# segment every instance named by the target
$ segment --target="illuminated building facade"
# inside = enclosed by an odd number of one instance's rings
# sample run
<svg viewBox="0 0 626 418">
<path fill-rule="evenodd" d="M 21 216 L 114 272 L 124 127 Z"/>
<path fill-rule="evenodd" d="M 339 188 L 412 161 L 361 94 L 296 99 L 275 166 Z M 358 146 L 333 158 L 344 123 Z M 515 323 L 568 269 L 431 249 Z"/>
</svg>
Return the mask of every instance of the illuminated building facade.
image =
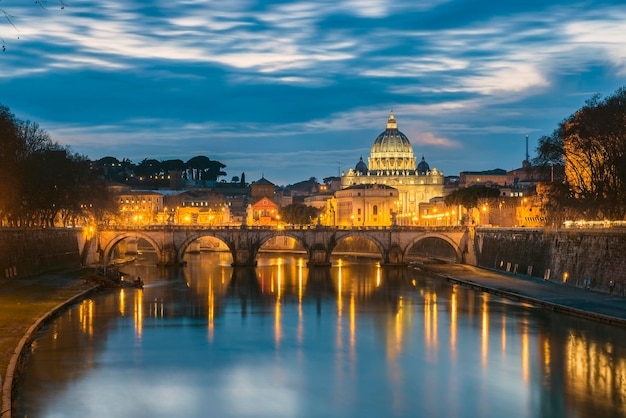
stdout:
<svg viewBox="0 0 626 418">
<path fill-rule="evenodd" d="M 247 208 L 246 213 L 246 221 L 247 225 L 265 225 L 267 226 L 273 224 L 278 225 L 280 219 L 279 212 L 279 208 L 275 201 L 275 185 L 263 177 L 250 185 L 250 203 Z"/>
<path fill-rule="evenodd" d="M 392 111 L 387 122 L 386 130 L 375 139 L 367 165 L 361 157 L 355 168 L 341 174 L 341 185 L 343 189 L 358 185 L 372 185 L 377 184 L 391 187 L 397 190 L 398 196 L 394 205 L 394 211 L 397 215 L 397 224 L 406 225 L 412 224 L 412 219 L 419 214 L 419 204 L 444 195 L 444 174 L 435 168 L 431 169 L 423 156 L 420 163 L 416 165 L 416 161 L 410 141 L 399 129 Z"/>
<path fill-rule="evenodd" d="M 398 199 L 398 190 L 389 186 L 382 184 L 360 184 L 347 187 L 336 192 L 332 198 L 328 201 L 328 210 L 321 216 L 321 223 L 326 225 L 347 226 L 392 226 Z"/>
<path fill-rule="evenodd" d="M 119 214 L 121 223 L 130 224 L 149 224 L 155 222 L 155 217 L 157 213 L 163 211 L 163 195 L 157 192 L 145 191 L 125 191 L 117 194 L 117 199 L 119 207 Z"/>
</svg>

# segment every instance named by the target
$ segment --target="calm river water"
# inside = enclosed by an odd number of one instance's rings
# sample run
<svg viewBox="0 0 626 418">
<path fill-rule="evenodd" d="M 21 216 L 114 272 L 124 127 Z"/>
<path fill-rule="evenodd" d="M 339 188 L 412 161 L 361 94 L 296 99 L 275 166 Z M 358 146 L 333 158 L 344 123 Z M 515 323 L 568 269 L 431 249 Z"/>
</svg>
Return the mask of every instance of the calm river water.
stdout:
<svg viewBox="0 0 626 418">
<path fill-rule="evenodd" d="M 332 269 L 307 269 L 304 260 L 288 255 L 261 255 L 257 269 L 232 269 L 229 256 L 218 253 L 190 254 L 188 266 L 175 270 L 158 269 L 150 259 L 141 259 L 123 269 L 145 281 L 144 289 L 113 290 L 82 302 L 51 322 L 38 336 L 18 386 L 16 417 L 361 417 L 626 417 L 626 334 L 623 329 L 552 313 L 460 287 L 411 269 L 386 269 L 366 261 L 334 260 Z"/>
</svg>

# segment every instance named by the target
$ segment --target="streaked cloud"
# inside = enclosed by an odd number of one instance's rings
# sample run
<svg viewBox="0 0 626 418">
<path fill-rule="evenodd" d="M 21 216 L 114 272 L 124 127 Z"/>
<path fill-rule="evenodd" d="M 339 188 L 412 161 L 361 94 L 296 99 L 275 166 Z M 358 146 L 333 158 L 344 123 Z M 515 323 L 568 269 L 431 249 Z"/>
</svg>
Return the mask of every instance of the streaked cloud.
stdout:
<svg viewBox="0 0 626 418">
<path fill-rule="evenodd" d="M 264 160 L 272 163 L 264 173 L 280 183 L 334 174 L 326 153 L 336 149 L 347 167 L 351 149 L 355 165 L 362 152 L 366 158 L 372 141 L 384 128 L 389 111 L 394 109 L 400 128 L 410 137 L 417 155 L 427 151 L 428 162 L 450 174 L 467 169 L 457 163 L 468 157 L 488 169 L 505 160 L 512 169 L 524 157 L 508 144 L 526 133 L 546 134 L 595 92 L 610 94 L 624 83 L 626 67 L 626 11 L 619 2 L 529 2 L 513 4 L 436 0 L 422 2 L 369 0 L 273 1 L 242 0 L 225 2 L 194 0 L 176 2 L 107 0 L 94 4 L 80 0 L 61 8 L 43 9 L 24 4 L 2 4 L 12 12 L 19 36 L 11 25 L 0 25 L 0 34 L 8 49 L 0 58 L 0 101 L 20 117 L 37 121 L 60 142 L 94 158 L 110 155 L 137 159 L 147 152 L 153 157 L 195 153 L 219 154 L 233 161 L 223 161 L 237 175 Z M 293 168 L 293 159 L 303 162 Z"/>
</svg>

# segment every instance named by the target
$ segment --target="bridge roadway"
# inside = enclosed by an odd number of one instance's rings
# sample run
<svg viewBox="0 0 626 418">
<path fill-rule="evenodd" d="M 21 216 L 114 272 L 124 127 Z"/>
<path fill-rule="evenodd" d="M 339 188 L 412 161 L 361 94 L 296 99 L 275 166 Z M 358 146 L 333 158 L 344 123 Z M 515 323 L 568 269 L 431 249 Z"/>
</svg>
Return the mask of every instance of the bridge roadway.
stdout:
<svg viewBox="0 0 626 418">
<path fill-rule="evenodd" d="M 282 236 L 295 239 L 307 252 L 309 266 L 330 266 L 330 256 L 337 244 L 350 237 L 366 238 L 375 244 L 381 253 L 383 265 L 404 265 L 411 247 L 422 240 L 432 238 L 444 241 L 453 249 L 456 255 L 456 261 L 460 263 L 475 264 L 476 260 L 474 248 L 474 229 L 466 227 L 359 227 L 347 228 L 312 226 L 279 228 L 261 227 L 214 227 L 167 225 L 152 225 L 141 227 L 100 227 L 95 231 L 95 235 L 86 241 L 83 256 L 86 261 L 94 263 L 106 263 L 110 260 L 115 246 L 125 239 L 143 239 L 152 245 L 158 255 L 159 265 L 176 265 L 183 264 L 183 255 L 201 237 L 213 237 L 223 242 L 232 254 L 233 266 L 255 266 L 257 254 L 262 245 L 272 238 Z"/>
</svg>

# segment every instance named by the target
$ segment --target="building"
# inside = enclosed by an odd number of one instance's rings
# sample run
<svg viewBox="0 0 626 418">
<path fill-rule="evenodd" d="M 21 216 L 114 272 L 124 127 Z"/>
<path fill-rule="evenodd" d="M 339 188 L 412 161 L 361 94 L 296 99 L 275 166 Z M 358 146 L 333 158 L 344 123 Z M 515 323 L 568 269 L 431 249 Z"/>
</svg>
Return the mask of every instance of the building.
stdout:
<svg viewBox="0 0 626 418">
<path fill-rule="evenodd" d="M 260 225 L 265 226 L 274 225 L 278 225 L 280 221 L 279 209 L 275 202 L 267 197 L 263 197 L 258 201 L 249 206 L 251 210 L 248 211 L 248 219 L 247 221 L 248 225 Z"/>
<path fill-rule="evenodd" d="M 276 186 L 262 176 L 262 178 L 250 184 L 250 201 L 247 208 L 246 221 L 246 225 L 262 225 L 267 226 L 272 224 L 276 225 L 280 222 L 279 207 L 275 200 L 275 190 Z"/>
<path fill-rule="evenodd" d="M 428 202 L 420 203 L 418 215 L 411 218 L 411 222 L 410 225 L 429 226 L 455 226 L 461 224 L 461 220 L 464 212 L 462 206 L 448 206 L 445 202 L 444 198 L 435 198 Z"/>
<path fill-rule="evenodd" d="M 264 197 L 266 197 L 273 201 L 275 193 L 275 185 L 266 179 L 262 175 L 262 178 L 250 184 L 250 195 L 251 203 L 254 203 L 260 200 Z"/>
<path fill-rule="evenodd" d="M 194 224 L 209 225 L 213 226 L 218 225 L 227 225 L 231 223 L 230 208 L 223 195 L 212 190 L 200 189 L 196 189 L 188 191 L 182 195 L 182 200 L 177 208 L 175 219 L 177 224 Z"/>
<path fill-rule="evenodd" d="M 126 190 L 116 193 L 116 197 L 118 204 L 120 222 L 123 224 L 134 224 L 143 225 L 156 222 L 156 217 L 158 213 L 163 211 L 163 194 L 152 191 L 140 191 Z"/>
<path fill-rule="evenodd" d="M 423 156 L 420 162 L 416 166 L 416 161 L 410 141 L 398 128 L 393 112 L 391 112 L 385 130 L 374 140 L 367 165 L 361 156 L 355 168 L 341 174 L 341 189 L 359 185 L 379 185 L 391 187 L 396 190 L 398 195 L 393 207 L 393 211 L 396 215 L 398 224 L 408 225 L 419 212 L 419 204 L 444 195 L 444 174 L 435 168 L 431 169 Z"/>
<path fill-rule="evenodd" d="M 334 196 L 328 202 L 328 209 L 320 220 L 323 225 L 348 226 L 393 226 L 398 197 L 398 189 L 382 184 L 359 184 L 350 186 L 335 192 Z"/>
<path fill-rule="evenodd" d="M 496 169 L 481 171 L 464 171 L 460 172 L 460 178 L 459 183 L 460 187 L 468 187 L 480 185 L 487 186 L 506 186 L 508 181 L 510 181 L 507 171 L 502 169 L 496 168 Z"/>
</svg>

